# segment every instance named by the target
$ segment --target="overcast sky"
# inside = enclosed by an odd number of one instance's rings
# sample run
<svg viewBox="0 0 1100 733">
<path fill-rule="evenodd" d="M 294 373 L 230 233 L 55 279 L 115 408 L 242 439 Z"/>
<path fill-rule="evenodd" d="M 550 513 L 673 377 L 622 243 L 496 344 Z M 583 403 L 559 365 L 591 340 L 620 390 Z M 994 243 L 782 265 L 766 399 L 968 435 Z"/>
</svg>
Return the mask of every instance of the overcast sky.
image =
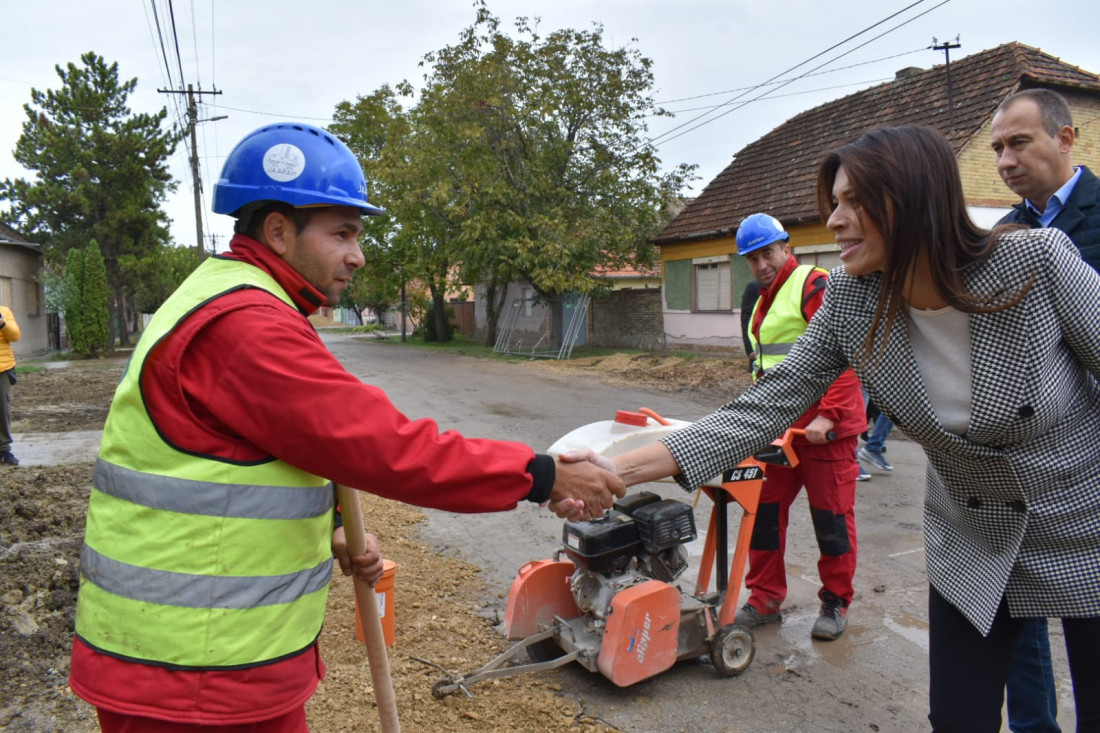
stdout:
<svg viewBox="0 0 1100 733">
<path fill-rule="evenodd" d="M 1031 45 L 1089 71 L 1100 72 L 1100 50 L 1094 0 L 1071 0 L 1047 7 L 1020 0 L 920 0 L 823 2 L 819 0 L 491 0 L 487 6 L 509 32 L 516 16 L 540 17 L 542 31 L 602 23 L 607 46 L 632 46 L 654 61 L 655 98 L 678 116 L 651 120 L 649 131 L 666 166 L 687 163 L 699 165 L 694 194 L 726 166 L 739 149 L 804 110 L 892 78 L 898 68 L 943 65 L 945 52 L 930 50 L 934 40 L 962 44 L 951 52 L 951 61 L 1013 40 Z M 130 105 L 135 112 L 152 112 L 168 105 L 172 118 L 181 96 L 158 93 L 183 81 L 219 94 L 201 96 L 200 120 L 227 114 L 227 119 L 199 124 L 198 141 L 203 183 L 204 232 L 223 250 L 231 233 L 231 219 L 208 212 L 213 184 L 226 154 L 241 137 L 265 123 L 295 119 L 326 126 L 337 103 L 403 80 L 419 83 L 424 71 L 417 66 L 424 54 L 457 42 L 460 31 L 473 23 L 476 14 L 472 0 L 314 0 L 175 0 L 173 4 L 180 63 L 171 47 L 172 74 L 167 76 L 151 0 L 0 0 L 0 28 L 4 28 L 4 50 L 0 57 L 0 179 L 31 176 L 12 159 L 32 87 L 43 91 L 61 86 L 54 65 L 79 64 L 80 55 L 91 50 L 119 65 L 120 78 L 139 80 Z M 176 242 L 194 246 L 196 234 L 192 182 L 185 147 L 181 144 L 170 166 L 181 186 L 166 205 Z M 786 86 L 751 89 L 772 79 L 788 79 L 812 73 Z M 169 0 L 156 0 L 157 14 L 165 25 Z M 693 123 L 696 117 L 741 95 L 739 99 Z M 749 102 L 770 88 L 768 97 Z"/>
</svg>

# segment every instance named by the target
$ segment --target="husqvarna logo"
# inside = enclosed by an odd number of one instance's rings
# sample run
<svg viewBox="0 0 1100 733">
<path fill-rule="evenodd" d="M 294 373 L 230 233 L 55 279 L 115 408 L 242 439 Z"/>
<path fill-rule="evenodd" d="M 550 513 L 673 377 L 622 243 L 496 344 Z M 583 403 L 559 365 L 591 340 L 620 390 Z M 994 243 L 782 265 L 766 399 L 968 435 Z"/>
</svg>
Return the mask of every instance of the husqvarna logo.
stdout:
<svg viewBox="0 0 1100 733">
<path fill-rule="evenodd" d="M 629 645 L 628 652 L 632 652 L 636 658 L 639 665 L 643 664 L 646 653 L 651 639 L 650 632 L 652 620 L 650 615 L 646 612 L 640 634 L 631 637 Z"/>
<path fill-rule="evenodd" d="M 262 163 L 265 173 L 272 179 L 279 182 L 287 182 L 298 178 L 301 174 L 305 167 L 305 157 L 303 153 L 297 146 L 290 144 L 280 144 L 270 148 L 264 155 Z"/>
</svg>

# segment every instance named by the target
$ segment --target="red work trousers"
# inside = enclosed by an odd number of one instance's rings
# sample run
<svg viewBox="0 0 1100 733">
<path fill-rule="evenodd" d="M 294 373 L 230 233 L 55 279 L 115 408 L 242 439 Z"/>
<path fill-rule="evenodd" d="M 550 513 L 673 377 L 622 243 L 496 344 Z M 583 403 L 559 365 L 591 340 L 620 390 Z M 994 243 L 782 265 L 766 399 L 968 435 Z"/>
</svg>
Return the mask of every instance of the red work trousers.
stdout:
<svg viewBox="0 0 1100 733">
<path fill-rule="evenodd" d="M 819 596 L 828 591 L 848 604 L 853 598 L 853 578 L 856 566 L 857 542 L 854 512 L 856 478 L 859 470 L 855 457 L 857 437 L 851 436 L 823 444 L 799 443 L 795 448 L 801 463 L 795 468 L 768 466 L 750 547 L 746 584 L 751 592 L 749 602 L 761 613 L 775 613 L 787 596 L 787 587 L 784 557 L 790 506 L 803 486 L 806 490 L 819 549 L 818 572 L 823 586 Z"/>
</svg>

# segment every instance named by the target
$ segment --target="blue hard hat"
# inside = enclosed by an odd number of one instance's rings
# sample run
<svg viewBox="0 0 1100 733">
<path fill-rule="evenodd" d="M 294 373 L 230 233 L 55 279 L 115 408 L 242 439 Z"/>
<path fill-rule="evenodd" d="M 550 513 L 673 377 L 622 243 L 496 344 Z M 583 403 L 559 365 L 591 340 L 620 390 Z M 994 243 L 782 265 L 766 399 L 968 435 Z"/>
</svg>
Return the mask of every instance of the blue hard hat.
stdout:
<svg viewBox="0 0 1100 733">
<path fill-rule="evenodd" d="M 756 213 L 745 218 L 739 226 L 736 235 L 738 254 L 742 256 L 778 241 L 789 242 L 789 235 L 777 219 L 767 214 L 761 213 Z"/>
<path fill-rule="evenodd" d="M 284 122 L 264 126 L 251 133 L 239 142 L 229 154 L 213 191 L 213 212 L 235 216 L 248 204 L 269 201 L 284 202 L 293 206 L 350 206 L 359 208 L 364 215 L 376 215 L 384 212 L 367 201 L 367 181 L 357 158 L 345 144 L 324 130 L 307 124 Z"/>
</svg>

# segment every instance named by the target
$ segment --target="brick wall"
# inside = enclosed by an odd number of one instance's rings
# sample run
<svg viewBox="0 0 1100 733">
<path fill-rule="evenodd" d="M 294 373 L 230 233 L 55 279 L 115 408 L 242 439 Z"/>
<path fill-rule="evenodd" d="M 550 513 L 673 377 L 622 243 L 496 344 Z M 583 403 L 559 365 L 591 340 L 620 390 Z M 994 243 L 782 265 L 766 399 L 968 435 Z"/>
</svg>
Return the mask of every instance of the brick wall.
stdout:
<svg viewBox="0 0 1100 733">
<path fill-rule="evenodd" d="M 612 291 L 604 296 L 593 298 L 589 307 L 588 344 L 593 347 L 608 348 L 657 349 L 664 347 L 664 328 L 662 311 L 661 290 L 657 288 Z"/>
<path fill-rule="evenodd" d="M 969 204 L 990 207 L 1009 207 L 1020 200 L 1004 183 L 996 169 L 996 158 L 990 145 L 992 138 L 990 118 L 960 153 L 957 158 L 966 200 Z"/>
</svg>

